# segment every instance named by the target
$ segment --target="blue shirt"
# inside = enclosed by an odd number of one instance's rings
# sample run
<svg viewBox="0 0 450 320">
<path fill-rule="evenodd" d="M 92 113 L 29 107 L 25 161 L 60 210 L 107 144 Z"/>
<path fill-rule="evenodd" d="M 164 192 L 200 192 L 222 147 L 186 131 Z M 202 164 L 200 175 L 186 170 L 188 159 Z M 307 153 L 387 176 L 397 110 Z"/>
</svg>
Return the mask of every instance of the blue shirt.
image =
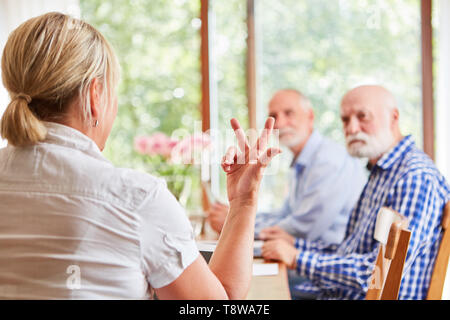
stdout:
<svg viewBox="0 0 450 320">
<path fill-rule="evenodd" d="M 434 263 L 442 236 L 441 219 L 444 206 L 450 197 L 450 187 L 429 157 L 416 147 L 409 135 L 382 157 L 372 169 L 369 179 L 349 220 L 345 240 L 339 245 L 326 245 L 318 241 L 312 242 L 297 238 L 296 247 L 300 250 L 297 260 L 297 272 L 311 281 L 296 288 L 304 292 L 319 293 L 319 299 L 364 299 L 370 283 L 370 278 L 379 248 L 379 244 L 373 237 L 377 214 L 381 207 L 386 206 L 408 217 L 411 236 L 398 299 L 422 299 L 426 297 Z"/>
<path fill-rule="evenodd" d="M 350 156 L 344 147 L 324 137 L 318 131 L 313 131 L 305 146 L 291 167 L 290 172 L 291 177 L 288 196 L 281 210 L 276 212 L 266 213 L 257 213 L 255 229 L 257 235 L 265 227 L 277 225 L 294 236 L 310 240 L 321 240 L 327 243 L 339 243 L 343 240 L 346 227 L 350 214 L 367 180 L 363 167 L 359 160 Z"/>
</svg>

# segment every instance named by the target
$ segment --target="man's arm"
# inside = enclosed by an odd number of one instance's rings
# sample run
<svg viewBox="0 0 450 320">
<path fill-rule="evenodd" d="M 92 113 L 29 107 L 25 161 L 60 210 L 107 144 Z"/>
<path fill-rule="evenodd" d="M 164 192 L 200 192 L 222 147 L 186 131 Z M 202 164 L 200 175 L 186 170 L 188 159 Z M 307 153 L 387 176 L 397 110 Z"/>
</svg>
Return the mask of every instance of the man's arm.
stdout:
<svg viewBox="0 0 450 320">
<path fill-rule="evenodd" d="M 289 205 L 286 199 L 283 205 L 280 209 L 272 212 L 258 212 L 255 219 L 255 237 L 258 238 L 261 231 L 265 228 L 278 224 L 281 220 L 285 219 L 289 212 Z"/>
<path fill-rule="evenodd" d="M 322 239 L 330 243 L 337 243 L 342 242 L 350 213 L 359 196 L 365 181 L 362 172 L 349 172 L 353 167 L 346 164 L 341 168 L 323 163 L 323 165 L 317 165 L 311 169 L 307 176 L 303 177 L 304 180 L 299 182 L 301 186 L 298 191 L 298 199 L 293 207 L 295 208 L 291 213 L 277 223 L 277 225 L 289 233 L 297 237 L 311 240 Z M 330 232 L 330 227 L 334 224 L 336 230 Z"/>
<path fill-rule="evenodd" d="M 422 175 L 407 177 L 398 182 L 392 193 L 390 201 L 387 205 L 410 219 L 409 230 L 411 230 L 411 238 L 405 265 L 406 271 L 417 257 L 429 248 L 431 239 L 435 233 L 439 218 L 439 198 L 434 183 Z M 312 250 L 307 250 L 307 241 L 300 244 L 296 269 L 299 274 L 308 278 L 317 286 L 324 290 L 331 289 L 355 290 L 365 294 L 368 288 L 371 274 L 378 250 L 378 246 L 372 251 L 365 254 L 358 254 L 354 253 L 342 255 L 336 253 L 326 254 Z M 423 279 L 415 279 L 415 281 L 423 281 Z M 304 248 L 300 247 L 304 244 Z"/>
<path fill-rule="evenodd" d="M 271 226 L 276 224 L 287 215 L 288 211 L 287 204 L 287 200 L 284 205 L 280 210 L 272 212 L 263 212 L 257 213 L 256 217 L 255 226 L 255 235 L 257 238 L 259 233 L 264 227 Z M 214 231 L 221 233 L 224 224 L 229 210 L 229 206 L 225 204 L 219 203 L 212 203 L 207 213 L 207 220 Z"/>
<path fill-rule="evenodd" d="M 409 174 L 402 178 L 397 184 L 391 195 L 389 195 L 387 206 L 403 215 L 409 220 L 409 224 L 408 228 L 411 232 L 411 236 L 407 256 L 405 262 L 405 269 L 408 269 L 417 257 L 430 249 L 434 242 L 438 241 L 440 234 L 440 225 L 444 202 L 440 197 L 437 183 L 431 175 L 424 173 L 419 174 Z"/>
</svg>

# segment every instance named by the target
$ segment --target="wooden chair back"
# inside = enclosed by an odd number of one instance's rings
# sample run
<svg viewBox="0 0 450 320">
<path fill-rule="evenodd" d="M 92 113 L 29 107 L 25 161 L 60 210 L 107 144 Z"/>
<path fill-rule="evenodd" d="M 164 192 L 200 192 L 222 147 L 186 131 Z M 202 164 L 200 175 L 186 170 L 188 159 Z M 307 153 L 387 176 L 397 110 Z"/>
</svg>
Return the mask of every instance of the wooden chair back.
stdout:
<svg viewBox="0 0 450 320">
<path fill-rule="evenodd" d="M 366 300 L 396 300 L 398 297 L 404 265 L 408 249 L 411 233 L 409 230 L 405 229 L 404 223 L 400 222 L 395 222 L 391 224 L 386 245 L 382 244 L 381 243 L 374 269 L 372 273 L 370 286 L 366 295 Z"/>
<path fill-rule="evenodd" d="M 443 230 L 443 236 L 440 245 L 438 253 L 433 270 L 432 276 L 429 287 L 427 296 L 427 300 L 441 300 L 442 298 L 446 274 L 449 266 L 450 246 L 450 234 L 449 230 L 450 218 L 450 201 L 444 206 L 444 211 L 442 217 L 441 225 Z"/>
</svg>

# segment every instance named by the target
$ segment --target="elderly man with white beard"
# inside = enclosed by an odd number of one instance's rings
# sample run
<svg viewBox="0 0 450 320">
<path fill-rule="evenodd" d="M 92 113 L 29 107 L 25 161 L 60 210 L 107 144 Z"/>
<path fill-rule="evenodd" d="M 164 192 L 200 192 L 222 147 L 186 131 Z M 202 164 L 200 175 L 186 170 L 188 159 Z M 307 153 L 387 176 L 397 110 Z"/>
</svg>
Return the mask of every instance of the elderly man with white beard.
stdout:
<svg viewBox="0 0 450 320">
<path fill-rule="evenodd" d="M 348 151 L 352 155 L 369 159 L 370 177 L 350 217 L 344 240 L 341 244 L 331 246 L 320 241 L 310 241 L 298 238 L 295 239 L 279 231 L 278 239 L 267 241 L 262 248 L 262 253 L 265 258 L 283 261 L 299 275 L 310 280 L 299 285 L 296 289 L 302 292 L 317 294 L 319 299 L 364 299 L 370 284 L 370 278 L 378 251 L 379 244 L 373 237 L 377 213 L 381 207 L 389 207 L 408 218 L 411 238 L 405 264 L 404 272 L 398 299 L 424 299 L 427 293 L 432 270 L 439 246 L 441 234 L 440 224 L 444 205 L 450 198 L 450 187 L 429 157 L 416 147 L 411 136 L 402 136 L 399 127 L 399 114 L 394 97 L 389 91 L 380 86 L 360 86 L 348 92 L 343 98 L 341 104 L 341 114 Z"/>
<path fill-rule="evenodd" d="M 367 179 L 360 161 L 350 156 L 343 146 L 321 135 L 314 127 L 314 114 L 310 101 L 299 91 L 291 89 L 284 89 L 276 92 L 271 99 L 268 107 L 269 115 L 275 119 L 274 129 L 279 131 L 280 143 L 288 147 L 293 155 L 290 172 L 289 190 L 288 195 L 281 209 L 273 212 L 260 212 L 256 215 L 255 234 L 257 238 L 267 239 L 275 237 L 280 231 L 284 231 L 291 237 L 297 237 L 310 240 L 320 240 L 329 244 L 342 242 L 346 226 L 350 214 Z M 223 204 L 215 203 L 211 207 L 208 213 L 208 220 L 215 231 L 220 232 L 224 223 L 229 207 Z"/>
</svg>

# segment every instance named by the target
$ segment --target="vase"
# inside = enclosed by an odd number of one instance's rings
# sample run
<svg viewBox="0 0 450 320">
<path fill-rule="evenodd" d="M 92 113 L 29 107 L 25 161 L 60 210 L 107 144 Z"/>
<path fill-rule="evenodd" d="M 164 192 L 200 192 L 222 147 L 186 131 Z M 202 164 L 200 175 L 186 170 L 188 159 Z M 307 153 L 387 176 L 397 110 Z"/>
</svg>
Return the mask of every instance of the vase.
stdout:
<svg viewBox="0 0 450 320">
<path fill-rule="evenodd" d="M 182 207 L 186 208 L 188 200 L 191 194 L 192 186 L 192 178 L 188 176 L 165 176 L 163 177 L 165 180 L 168 188 L 178 201 Z"/>
</svg>

